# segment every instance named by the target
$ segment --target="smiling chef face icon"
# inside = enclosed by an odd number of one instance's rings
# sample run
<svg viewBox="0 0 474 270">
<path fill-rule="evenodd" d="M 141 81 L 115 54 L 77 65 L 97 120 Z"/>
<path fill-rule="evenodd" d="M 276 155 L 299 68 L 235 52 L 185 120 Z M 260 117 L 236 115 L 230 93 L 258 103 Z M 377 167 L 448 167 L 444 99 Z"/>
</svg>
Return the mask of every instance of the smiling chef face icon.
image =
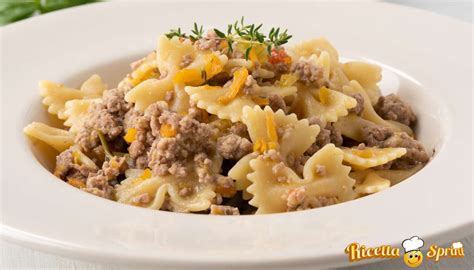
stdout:
<svg viewBox="0 0 474 270">
<path fill-rule="evenodd" d="M 419 237 L 417 236 L 413 236 L 412 238 L 404 240 L 402 243 L 403 248 L 405 249 L 404 260 L 405 264 L 410 267 L 412 268 L 417 267 L 422 263 L 423 259 L 423 255 L 420 250 L 420 248 L 424 245 L 424 241 Z"/>
</svg>

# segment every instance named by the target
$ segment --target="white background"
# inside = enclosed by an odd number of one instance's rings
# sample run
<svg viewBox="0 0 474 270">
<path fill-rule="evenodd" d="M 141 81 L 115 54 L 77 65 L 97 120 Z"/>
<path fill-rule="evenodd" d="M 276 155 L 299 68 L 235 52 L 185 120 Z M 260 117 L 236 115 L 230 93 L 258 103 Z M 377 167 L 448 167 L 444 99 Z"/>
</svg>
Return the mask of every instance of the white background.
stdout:
<svg viewBox="0 0 474 270">
<path fill-rule="evenodd" d="M 91 270 L 122 270 L 126 268 L 112 265 L 101 265 L 88 262 L 78 261 L 36 251 L 5 242 L 0 240 L 0 269 L 68 269 Z M 438 13 L 454 17 L 472 24 L 473 2 L 470 0 L 399 0 L 387 0 L 389 2 L 406 5 L 429 10 Z M 436 264 L 431 262 L 424 262 L 418 269 L 474 269 L 473 251 L 474 245 L 474 235 L 460 240 L 464 245 L 466 255 L 464 259 L 445 259 Z M 366 269 L 369 270 L 408 269 L 401 259 L 394 259 L 373 264 L 353 267 L 343 269 L 358 270 Z"/>
</svg>

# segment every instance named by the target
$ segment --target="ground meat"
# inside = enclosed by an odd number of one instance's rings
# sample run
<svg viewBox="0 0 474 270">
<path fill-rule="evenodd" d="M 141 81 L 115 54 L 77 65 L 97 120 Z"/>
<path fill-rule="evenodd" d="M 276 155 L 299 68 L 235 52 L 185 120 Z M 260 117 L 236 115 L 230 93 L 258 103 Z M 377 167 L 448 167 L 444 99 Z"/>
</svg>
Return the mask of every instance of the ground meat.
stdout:
<svg viewBox="0 0 474 270">
<path fill-rule="evenodd" d="M 214 51 L 218 51 L 221 40 L 219 40 L 217 35 L 213 30 L 209 30 L 206 35 L 202 38 L 196 41 L 194 44 L 197 49 L 202 51 L 209 50 Z"/>
<path fill-rule="evenodd" d="M 304 165 L 306 162 L 310 157 L 309 155 L 299 155 L 301 156 L 288 155 L 286 159 L 287 165 L 292 169 L 299 175 L 302 176 L 304 167 Z"/>
<path fill-rule="evenodd" d="M 305 187 L 300 187 L 295 189 L 294 189 L 289 192 L 287 198 L 287 211 L 297 211 L 317 208 L 335 204 L 339 202 L 336 197 L 317 196 L 307 197 L 305 193 Z"/>
<path fill-rule="evenodd" d="M 210 214 L 215 215 L 239 215 L 239 209 L 235 207 L 230 206 L 218 205 L 213 204 L 210 208 Z"/>
<path fill-rule="evenodd" d="M 287 111 L 287 107 L 283 97 L 277 94 L 271 94 L 269 95 L 268 96 L 269 101 L 269 105 L 272 109 L 272 110 L 276 112 L 277 111 L 280 109 L 284 112 L 286 113 Z"/>
<path fill-rule="evenodd" d="M 280 152 L 274 149 L 271 149 L 266 151 L 261 155 L 258 157 L 264 160 L 274 161 L 275 162 L 279 162 L 283 160 L 283 158 L 280 153 Z"/>
<path fill-rule="evenodd" d="M 229 134 L 222 137 L 218 138 L 217 143 L 217 150 L 220 155 L 226 159 L 232 159 L 236 160 L 239 159 L 252 151 L 252 143 L 247 139 L 239 136 L 235 134 Z"/>
<path fill-rule="evenodd" d="M 380 146 L 382 142 L 389 138 L 389 137 L 393 135 L 393 131 L 390 128 L 382 126 L 376 126 L 372 127 L 363 127 L 362 130 L 362 134 L 364 143 L 369 146 Z"/>
<path fill-rule="evenodd" d="M 98 131 L 104 134 L 107 141 L 112 141 L 124 132 L 124 115 L 130 110 L 131 105 L 124 100 L 124 92 L 121 88 L 104 91 L 103 100 L 101 103 L 94 103 L 90 106 L 87 117 L 82 128 L 78 132 L 75 139 L 75 143 L 80 147 L 81 151 L 87 154 L 91 154 L 96 157 L 92 157 L 94 161 L 103 160 L 103 150 L 99 140 Z"/>
<path fill-rule="evenodd" d="M 229 133 L 237 135 L 244 138 L 249 138 L 248 130 L 246 125 L 240 122 L 237 122 L 232 125 L 229 130 Z"/>
<path fill-rule="evenodd" d="M 126 128 L 134 128 L 136 131 L 136 139 L 129 145 L 128 150 L 130 156 L 134 161 L 136 169 L 137 168 L 143 169 L 147 167 L 148 163 L 148 157 L 147 152 L 150 148 L 156 137 L 153 133 L 151 125 L 154 125 L 154 133 L 159 133 L 159 117 L 162 111 L 167 109 L 167 104 L 163 102 L 159 102 L 149 106 L 144 113 L 139 112 L 133 109 L 126 113 L 124 122 Z"/>
<path fill-rule="evenodd" d="M 107 111 L 108 112 L 117 116 L 122 117 L 124 116 L 126 112 L 130 110 L 131 106 L 131 104 L 126 102 L 124 97 L 125 95 L 124 91 L 123 91 L 119 89 L 112 89 L 104 92 L 103 97 L 103 102 Z"/>
<path fill-rule="evenodd" d="M 257 89 L 258 85 L 257 86 L 257 81 L 254 79 L 252 75 L 248 75 L 245 82 L 244 87 L 242 90 L 242 92 L 246 95 L 254 95 Z"/>
<path fill-rule="evenodd" d="M 323 69 L 305 60 L 300 60 L 293 64 L 291 68 L 291 72 L 298 76 L 300 81 L 308 85 L 314 84 L 318 86 L 324 86 L 327 82 L 324 81 L 323 74 Z"/>
<path fill-rule="evenodd" d="M 320 131 L 317 136 L 315 141 L 308 149 L 304 154 L 311 156 L 327 144 L 332 143 L 337 146 L 341 146 L 343 142 L 343 139 L 341 134 L 338 130 L 333 127 L 331 123 L 328 123 L 325 128 L 322 128 L 320 120 L 316 116 L 308 119 L 310 125 L 316 124 L 320 126 Z"/>
<path fill-rule="evenodd" d="M 403 132 L 399 132 L 401 133 L 396 133 L 383 142 L 382 147 L 403 147 L 407 149 L 407 153 L 400 158 L 395 160 L 390 168 L 393 169 L 408 169 L 413 167 L 419 164 L 423 164 L 429 161 L 430 157 L 425 150 L 421 143 Z"/>
<path fill-rule="evenodd" d="M 157 136 L 149 151 L 149 167 L 152 168 L 154 175 L 164 176 L 170 174 L 180 177 L 185 177 L 188 173 L 186 166 L 187 161 L 194 159 L 195 155 L 202 154 L 207 158 L 215 154 L 216 148 L 216 142 L 210 139 L 214 137 L 215 130 L 211 128 L 208 124 L 201 123 L 189 115 L 183 116 L 173 112 L 165 110 L 160 115 L 157 122 L 151 124 L 153 132 Z M 159 134 L 160 127 L 165 124 L 172 128 L 176 132 L 176 136 L 164 137 Z M 205 181 L 205 173 L 201 173 L 200 180 Z"/>
<path fill-rule="evenodd" d="M 114 199 L 114 190 L 113 185 L 117 183 L 116 179 L 120 174 L 124 174 L 126 169 L 128 169 L 128 166 L 124 157 L 113 157 L 112 159 L 103 163 L 102 169 L 94 173 L 90 173 L 86 181 L 86 187 L 84 190 L 98 196 L 108 199 Z"/>
<path fill-rule="evenodd" d="M 361 115 L 364 109 L 364 100 L 363 96 L 359 93 L 357 93 L 349 95 L 355 99 L 356 99 L 357 103 L 356 107 L 350 109 L 349 112 L 349 113 L 353 113 L 357 115 Z"/>
<path fill-rule="evenodd" d="M 196 172 L 199 178 L 199 182 L 202 183 L 212 183 L 216 180 L 216 176 L 213 173 L 211 168 L 213 163 L 211 159 L 208 158 L 206 154 L 202 153 L 200 153 L 194 156 L 194 160 L 196 168 Z"/>
<path fill-rule="evenodd" d="M 177 128 L 180 117 L 178 114 L 170 112 L 167 104 L 163 101 L 159 101 L 149 106 L 146 110 L 145 115 L 148 117 L 149 125 L 151 129 L 151 133 L 155 138 L 160 136 L 160 129 L 162 124 L 165 123 L 170 125 L 174 128 Z"/>
<path fill-rule="evenodd" d="M 413 111 L 411 107 L 394 94 L 391 94 L 384 97 L 380 97 L 374 107 L 375 111 L 383 118 L 389 120 L 393 120 L 399 122 L 408 126 L 413 126 L 416 121 L 416 116 Z"/>
<path fill-rule="evenodd" d="M 73 157 L 73 149 L 68 149 L 60 153 L 56 158 L 56 164 L 54 172 L 54 175 L 66 181 L 69 178 L 73 178 L 77 180 L 85 180 L 89 174 L 97 171 L 97 168 L 90 168 L 84 165 L 76 164 Z"/>
<path fill-rule="evenodd" d="M 288 209 L 295 209 L 300 205 L 302 204 L 305 198 L 305 193 L 306 191 L 304 187 L 299 187 L 289 191 L 287 198 L 287 205 Z"/>
<path fill-rule="evenodd" d="M 114 156 L 112 159 L 103 163 L 102 168 L 104 174 L 107 178 L 109 181 L 117 178 L 120 174 L 124 174 L 126 169 L 128 169 L 128 165 L 125 157 L 120 157 Z"/>
<path fill-rule="evenodd" d="M 93 194 L 97 196 L 112 200 L 114 197 L 114 188 L 109 183 L 107 176 L 105 176 L 103 171 L 101 170 L 100 170 L 96 173 L 92 174 L 91 173 L 87 179 L 86 183 L 86 187 L 84 190 Z"/>
</svg>

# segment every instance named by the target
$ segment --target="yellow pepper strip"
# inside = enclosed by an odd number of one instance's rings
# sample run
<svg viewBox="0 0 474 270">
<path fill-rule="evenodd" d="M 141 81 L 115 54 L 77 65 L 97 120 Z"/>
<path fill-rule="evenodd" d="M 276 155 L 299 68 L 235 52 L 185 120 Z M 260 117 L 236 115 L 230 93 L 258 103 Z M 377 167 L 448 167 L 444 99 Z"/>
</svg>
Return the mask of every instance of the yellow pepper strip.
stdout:
<svg viewBox="0 0 474 270">
<path fill-rule="evenodd" d="M 153 62 L 146 62 L 141 65 L 135 70 L 131 73 L 129 81 L 134 86 L 138 85 L 138 84 L 154 75 L 158 75 L 159 73 L 157 67 L 157 65 L 155 61 L 151 61 Z"/>
<path fill-rule="evenodd" d="M 254 62 L 259 62 L 259 60 L 254 48 L 252 47 L 250 50 L 249 54 L 249 58 L 252 62 L 256 63 Z"/>
<path fill-rule="evenodd" d="M 269 104 L 269 99 L 267 98 L 255 96 L 253 96 L 252 98 L 252 102 L 253 101 L 258 105 L 264 106 Z"/>
<path fill-rule="evenodd" d="M 127 131 L 126 135 L 123 137 L 126 142 L 130 144 L 131 143 L 136 140 L 137 130 L 134 128 L 128 128 Z"/>
<path fill-rule="evenodd" d="M 211 54 L 206 57 L 206 62 L 204 70 L 205 70 L 206 78 L 204 79 L 208 80 L 223 71 L 223 66 L 219 58 L 215 54 Z"/>
<path fill-rule="evenodd" d="M 267 145 L 264 140 L 260 138 L 261 139 L 257 139 L 253 146 L 253 150 L 254 152 L 258 152 L 262 153 L 266 151 L 267 149 Z"/>
<path fill-rule="evenodd" d="M 319 99 L 321 104 L 324 105 L 329 105 L 331 101 L 331 94 L 329 89 L 325 87 L 321 87 L 319 90 Z"/>
<path fill-rule="evenodd" d="M 202 73 L 200 70 L 196 69 L 181 69 L 175 76 L 173 80 L 174 84 L 184 84 L 192 86 L 197 86 L 202 84 L 206 81 L 202 78 Z"/>
<path fill-rule="evenodd" d="M 218 103 L 222 105 L 226 105 L 234 99 L 238 94 L 243 85 L 244 85 L 248 75 L 248 70 L 244 67 L 240 68 L 234 72 L 233 77 L 233 81 L 228 92 L 224 95 L 218 98 Z"/>
<path fill-rule="evenodd" d="M 139 184 L 145 180 L 151 178 L 152 174 L 151 170 L 148 168 L 146 168 L 140 176 L 132 180 L 132 185 L 136 185 Z"/>
<path fill-rule="evenodd" d="M 274 119 L 273 113 L 269 111 L 265 111 L 266 128 L 267 132 L 267 137 L 268 141 L 262 138 L 257 139 L 253 147 L 254 152 L 258 152 L 263 153 L 268 150 L 273 149 L 277 149 L 279 145 L 278 142 L 278 136 Z"/>
<path fill-rule="evenodd" d="M 82 181 L 78 179 L 70 177 L 66 178 L 68 179 L 67 183 L 75 187 L 80 189 L 81 188 L 85 188 L 86 186 L 84 182 L 85 181 Z"/>
<path fill-rule="evenodd" d="M 266 125 L 267 131 L 267 135 L 270 140 L 270 142 L 278 143 L 278 136 L 274 119 L 273 114 L 273 113 L 269 111 L 265 111 Z"/>
<path fill-rule="evenodd" d="M 207 85 L 202 86 L 202 89 L 207 90 L 219 90 L 223 88 L 220 86 L 213 86 L 209 85 L 205 84 Z"/>
<path fill-rule="evenodd" d="M 173 127 L 172 125 L 168 124 L 162 124 L 160 128 L 160 135 L 164 137 L 172 137 L 176 136 L 177 132 Z"/>
</svg>

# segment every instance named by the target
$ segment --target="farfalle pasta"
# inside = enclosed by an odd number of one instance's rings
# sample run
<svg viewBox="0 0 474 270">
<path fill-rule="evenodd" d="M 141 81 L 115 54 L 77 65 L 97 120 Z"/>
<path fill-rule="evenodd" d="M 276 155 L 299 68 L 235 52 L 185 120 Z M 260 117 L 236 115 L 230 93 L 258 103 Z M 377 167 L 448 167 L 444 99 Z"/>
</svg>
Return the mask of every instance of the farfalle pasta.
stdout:
<svg viewBox="0 0 474 270">
<path fill-rule="evenodd" d="M 291 37 L 286 30 L 275 28 L 263 34 L 261 26 L 244 24 L 243 19 L 232 24 L 224 32 L 214 28 L 206 33 L 197 24 L 189 35 L 178 29 L 160 36 L 155 50 L 131 64 L 131 71 L 114 87 L 109 88 L 98 75 L 91 76 L 78 89 L 50 81 L 40 81 L 40 93 L 49 113 L 63 122 L 62 128 L 34 121 L 23 129 L 30 139 L 44 142 L 57 154 L 54 175 L 74 187 L 98 196 L 125 204 L 156 210 L 222 215 L 263 214 L 311 209 L 341 203 L 385 190 L 414 174 L 429 161 L 430 156 L 415 136 L 416 115 L 409 105 L 394 94 L 383 96 L 378 86 L 382 78 L 382 69 L 375 64 L 357 61 L 341 62 L 338 52 L 327 39 L 319 38 L 284 47 Z"/>
</svg>

